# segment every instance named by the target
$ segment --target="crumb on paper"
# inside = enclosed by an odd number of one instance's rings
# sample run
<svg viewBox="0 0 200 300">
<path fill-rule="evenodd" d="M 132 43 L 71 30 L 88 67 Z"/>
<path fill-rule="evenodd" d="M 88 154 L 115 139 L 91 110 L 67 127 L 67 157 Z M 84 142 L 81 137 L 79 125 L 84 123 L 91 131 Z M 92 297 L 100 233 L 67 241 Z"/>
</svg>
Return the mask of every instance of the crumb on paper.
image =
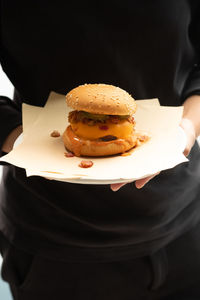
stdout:
<svg viewBox="0 0 200 300">
<path fill-rule="evenodd" d="M 93 162 L 92 161 L 88 161 L 82 160 L 78 166 L 82 168 L 89 168 L 93 166 Z"/>
<path fill-rule="evenodd" d="M 144 134 L 142 134 L 138 133 L 137 135 L 137 139 L 136 146 L 139 146 L 144 143 L 148 141 L 150 138 L 148 135 Z"/>
<path fill-rule="evenodd" d="M 56 130 L 55 130 L 51 132 L 50 136 L 53 137 L 60 137 L 60 132 Z"/>
<path fill-rule="evenodd" d="M 64 156 L 68 158 L 70 157 L 74 157 L 75 155 L 71 152 L 66 152 L 65 151 Z"/>
</svg>

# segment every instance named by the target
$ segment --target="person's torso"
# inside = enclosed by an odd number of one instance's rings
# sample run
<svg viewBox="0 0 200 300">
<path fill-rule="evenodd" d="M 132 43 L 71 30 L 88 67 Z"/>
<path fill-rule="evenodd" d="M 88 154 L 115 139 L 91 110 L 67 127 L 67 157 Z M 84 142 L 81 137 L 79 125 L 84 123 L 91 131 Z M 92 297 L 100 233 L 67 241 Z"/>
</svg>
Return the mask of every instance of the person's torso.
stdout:
<svg viewBox="0 0 200 300">
<path fill-rule="evenodd" d="M 106 83 L 116 85 L 128 91 L 137 99 L 158 97 L 162 105 L 180 105 L 182 91 L 188 75 L 196 60 L 195 53 L 188 34 L 191 17 L 191 8 L 188 1 L 177 0 L 163 1 L 93 1 L 78 1 L 57 3 L 50 1 L 41 1 L 15 2 L 7 0 L 2 2 L 2 65 L 15 86 L 22 96 L 21 100 L 33 105 L 44 105 L 51 90 L 64 94 L 81 83 Z M 56 244 L 92 248 L 97 247 L 106 248 L 140 245 L 149 249 L 148 243 L 155 242 L 159 248 L 159 241 L 165 238 L 167 242 L 190 224 L 197 222 L 199 205 L 197 201 L 199 190 L 197 175 L 200 171 L 199 160 L 199 150 L 196 145 L 190 163 L 178 166 L 159 175 L 141 190 L 137 190 L 132 182 L 114 194 L 108 186 L 97 186 L 66 184 L 35 177 L 27 178 L 21 169 L 11 168 L 6 172 L 2 185 L 2 207 L 7 216 L 21 229 L 29 233 L 33 239 L 38 237 Z"/>
</svg>

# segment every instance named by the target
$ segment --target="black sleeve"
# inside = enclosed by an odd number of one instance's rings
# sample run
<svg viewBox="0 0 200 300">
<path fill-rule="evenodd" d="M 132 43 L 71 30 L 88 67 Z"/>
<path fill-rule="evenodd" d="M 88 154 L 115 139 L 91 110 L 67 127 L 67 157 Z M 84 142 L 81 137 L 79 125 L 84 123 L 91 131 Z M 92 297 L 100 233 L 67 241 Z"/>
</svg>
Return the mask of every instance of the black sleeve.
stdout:
<svg viewBox="0 0 200 300">
<path fill-rule="evenodd" d="M 200 95 L 200 7 L 199 0 L 197 1 L 191 1 L 193 6 L 192 7 L 192 19 L 190 24 L 189 33 L 189 37 L 191 41 L 195 51 L 196 55 L 196 63 L 193 68 L 186 82 L 183 92 L 182 97 L 183 101 L 192 95 Z"/>
<path fill-rule="evenodd" d="M 22 123 L 22 118 L 20 109 L 17 106 L 14 101 L 4 96 L 0 96 L 0 157 L 2 154 L 2 146 L 6 138 L 12 130 Z M 0 43 L 0 63 L 2 60 L 2 56 L 1 54 L 2 46 Z M 1 7 L 2 4 L 0 0 L 0 25 L 1 23 L 1 12 L 2 14 Z M 1 29 L 0 27 L 0 31 L 1 33 Z M 0 40 L 1 42 L 1 38 L 0 36 Z"/>
<path fill-rule="evenodd" d="M 22 118 L 21 113 L 19 110 L 19 109 L 13 101 L 8 98 L 4 96 L 0 96 L 0 155 L 2 155 L 2 151 L 1 150 L 4 142 L 6 138 L 12 130 L 22 123 Z"/>
</svg>

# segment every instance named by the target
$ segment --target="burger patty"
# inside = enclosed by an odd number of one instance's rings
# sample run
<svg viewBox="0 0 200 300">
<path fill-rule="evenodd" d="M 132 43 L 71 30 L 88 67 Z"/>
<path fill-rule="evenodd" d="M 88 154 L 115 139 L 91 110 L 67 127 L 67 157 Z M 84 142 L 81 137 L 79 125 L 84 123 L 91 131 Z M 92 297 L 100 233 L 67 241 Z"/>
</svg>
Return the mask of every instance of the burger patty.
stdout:
<svg viewBox="0 0 200 300">
<path fill-rule="evenodd" d="M 112 141 L 117 139 L 117 137 L 112 135 L 105 135 L 107 136 L 100 137 L 99 140 L 102 141 Z"/>
</svg>

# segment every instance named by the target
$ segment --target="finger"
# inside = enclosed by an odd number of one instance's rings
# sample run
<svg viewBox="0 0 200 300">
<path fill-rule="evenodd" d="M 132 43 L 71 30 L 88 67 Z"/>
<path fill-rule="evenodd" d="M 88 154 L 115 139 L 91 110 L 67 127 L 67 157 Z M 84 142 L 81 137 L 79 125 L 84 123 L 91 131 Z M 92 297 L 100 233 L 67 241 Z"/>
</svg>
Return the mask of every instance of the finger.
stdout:
<svg viewBox="0 0 200 300">
<path fill-rule="evenodd" d="M 110 187 L 112 191 L 117 191 L 123 186 L 127 184 L 129 182 L 127 182 L 123 183 L 111 184 Z"/>
<path fill-rule="evenodd" d="M 187 157 L 188 156 L 190 151 L 190 147 L 186 147 L 184 150 L 183 154 Z"/>
<path fill-rule="evenodd" d="M 161 172 L 158 172 L 154 174 L 141 179 L 135 181 L 135 184 L 136 188 L 140 189 L 141 188 L 148 182 L 153 178 L 159 174 Z M 117 191 L 123 186 L 131 182 L 127 182 L 123 183 L 111 184 L 110 187 L 112 191 Z"/>
<path fill-rule="evenodd" d="M 141 179 L 135 181 L 135 184 L 136 188 L 141 189 L 139 188 L 145 187 L 143 186 L 147 183 L 153 178 L 159 174 L 161 172 L 158 172 L 154 174 Z"/>
<path fill-rule="evenodd" d="M 180 126 L 184 131 L 186 137 L 187 143 L 186 141 L 186 146 L 183 152 L 183 154 L 187 157 L 189 154 L 191 149 L 194 144 L 196 139 L 196 135 L 193 123 L 189 119 L 185 118 L 184 117 L 181 121 Z"/>
</svg>

